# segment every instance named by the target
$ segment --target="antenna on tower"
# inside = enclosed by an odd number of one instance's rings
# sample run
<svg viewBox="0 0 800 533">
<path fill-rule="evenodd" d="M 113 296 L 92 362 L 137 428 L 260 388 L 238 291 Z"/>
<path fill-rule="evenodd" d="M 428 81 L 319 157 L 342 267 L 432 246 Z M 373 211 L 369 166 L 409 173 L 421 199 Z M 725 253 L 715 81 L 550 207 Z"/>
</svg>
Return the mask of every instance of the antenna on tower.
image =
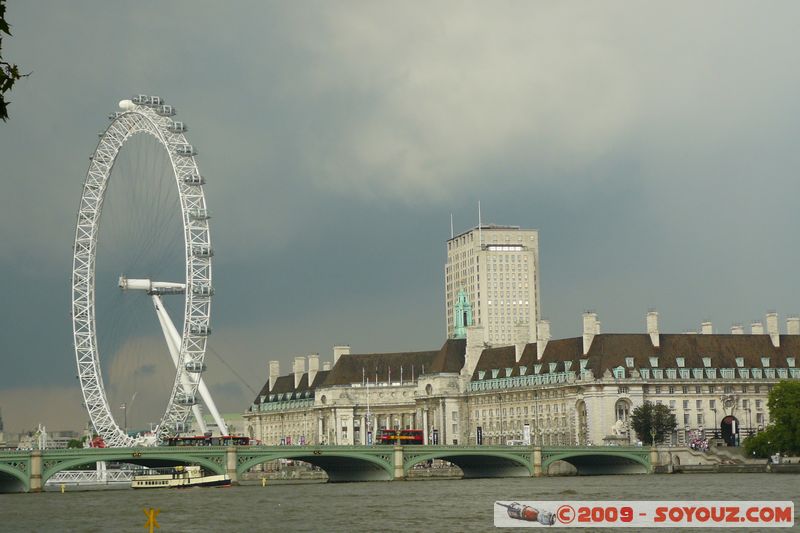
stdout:
<svg viewBox="0 0 800 533">
<path fill-rule="evenodd" d="M 452 211 L 450 214 L 450 221 L 451 239 L 455 238 L 454 237 L 453 218 L 453 216 Z"/>
<path fill-rule="evenodd" d="M 478 226 L 479 232 L 479 246 L 483 247 L 482 246 L 482 229 L 481 212 L 481 208 L 480 199 L 478 202 L 478 210 L 479 222 Z"/>
</svg>

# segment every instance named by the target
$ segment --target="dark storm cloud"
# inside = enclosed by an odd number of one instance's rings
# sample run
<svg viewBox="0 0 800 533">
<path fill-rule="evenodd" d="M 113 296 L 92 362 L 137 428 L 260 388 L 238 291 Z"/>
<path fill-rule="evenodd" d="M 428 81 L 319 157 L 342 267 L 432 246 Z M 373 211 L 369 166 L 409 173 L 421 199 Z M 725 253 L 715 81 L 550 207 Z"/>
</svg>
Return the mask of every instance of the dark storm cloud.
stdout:
<svg viewBox="0 0 800 533">
<path fill-rule="evenodd" d="M 266 360 L 280 358 L 287 373 L 293 356 L 316 352 L 329 361 L 333 343 L 350 343 L 356 351 L 436 348 L 443 340 L 443 242 L 449 234 L 448 212 L 454 211 L 457 232 L 476 224 L 476 200 L 482 200 L 485 220 L 540 229 L 542 306 L 557 336 L 577 335 L 581 310 L 597 309 L 605 331 L 643 331 L 645 310 L 658 307 L 665 331 L 682 331 L 709 317 L 721 331 L 735 321 L 747 322 L 773 307 L 783 314 L 798 312 L 796 221 L 800 71 L 792 67 L 800 39 L 794 27 L 800 10 L 796 3 L 635 3 L 527 2 L 397 4 L 393 2 L 196 3 L 104 3 L 16 2 L 7 8 L 15 36 L 4 41 L 4 53 L 35 74 L 16 85 L 9 123 L 0 126 L 3 193 L 0 197 L 0 270 L 6 283 L 0 315 L 0 401 L 8 424 L 31 426 L 44 405 L 19 406 L 20 386 L 69 388 L 75 385 L 69 313 L 69 271 L 74 217 L 88 156 L 117 101 L 138 91 L 163 95 L 189 124 L 207 186 L 216 256 L 213 347 L 257 389 L 266 378 Z M 223 411 L 241 411 L 252 398 L 243 386 L 218 400 Z M 210 357 L 209 387 L 235 379 L 222 364 Z"/>
</svg>

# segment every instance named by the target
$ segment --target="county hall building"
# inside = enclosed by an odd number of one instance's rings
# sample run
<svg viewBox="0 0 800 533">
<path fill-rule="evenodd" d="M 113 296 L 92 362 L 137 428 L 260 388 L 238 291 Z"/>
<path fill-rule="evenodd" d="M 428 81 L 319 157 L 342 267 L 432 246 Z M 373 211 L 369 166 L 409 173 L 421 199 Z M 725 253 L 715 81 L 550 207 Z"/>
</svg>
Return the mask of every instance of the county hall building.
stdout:
<svg viewBox="0 0 800 533">
<path fill-rule="evenodd" d="M 647 401 L 668 405 L 677 418 L 678 428 L 667 440 L 679 446 L 698 436 L 717 439 L 734 446 L 769 423 L 767 396 L 773 385 L 784 379 L 800 379 L 800 317 L 788 317 L 782 334 L 777 313 L 767 313 L 764 322 L 754 322 L 747 330 L 735 324 L 727 334 L 714 333 L 712 323 L 702 323 L 699 333 L 661 333 L 656 311 L 647 312 L 642 333 L 602 333 L 596 312 L 584 312 L 582 336 L 551 340 L 549 322 L 540 319 L 538 232 L 511 226 L 482 225 L 448 240 L 445 271 L 447 340 L 438 349 L 416 352 L 357 354 L 347 346 L 334 346 L 331 360 L 321 364 L 319 354 L 295 357 L 292 372 L 281 375 L 279 361 L 270 361 L 267 382 L 244 415 L 249 435 L 267 445 L 299 444 L 364 445 L 372 442 L 380 429 L 421 429 L 428 444 L 489 444 L 592 445 L 636 443 L 629 421 L 633 409 Z"/>
</svg>

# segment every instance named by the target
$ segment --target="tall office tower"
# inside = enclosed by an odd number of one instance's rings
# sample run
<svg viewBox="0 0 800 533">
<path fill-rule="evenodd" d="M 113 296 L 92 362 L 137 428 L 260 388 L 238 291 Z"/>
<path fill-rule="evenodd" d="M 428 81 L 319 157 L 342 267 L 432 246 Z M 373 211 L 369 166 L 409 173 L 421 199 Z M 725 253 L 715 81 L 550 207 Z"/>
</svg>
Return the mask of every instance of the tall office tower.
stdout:
<svg viewBox="0 0 800 533">
<path fill-rule="evenodd" d="M 471 306 L 473 324 L 483 328 L 485 342 L 494 345 L 508 345 L 520 341 L 535 342 L 537 337 L 537 323 L 541 316 L 539 300 L 539 272 L 538 231 L 521 229 L 515 226 L 481 225 L 455 236 L 447 241 L 447 261 L 445 267 L 447 337 L 452 338 L 462 335 L 456 328 L 454 311 L 459 299 L 459 291 L 464 290 Z"/>
</svg>

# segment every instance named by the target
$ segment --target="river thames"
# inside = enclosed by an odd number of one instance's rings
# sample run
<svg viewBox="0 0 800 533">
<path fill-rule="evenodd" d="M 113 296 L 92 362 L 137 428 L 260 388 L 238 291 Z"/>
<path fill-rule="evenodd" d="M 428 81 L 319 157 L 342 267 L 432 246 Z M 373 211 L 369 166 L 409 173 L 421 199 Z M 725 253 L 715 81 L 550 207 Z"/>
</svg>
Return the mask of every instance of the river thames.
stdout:
<svg viewBox="0 0 800 533">
<path fill-rule="evenodd" d="M 279 531 L 493 531 L 493 501 L 501 500 L 793 500 L 795 504 L 795 523 L 800 525 L 800 476 L 789 474 L 676 474 L 672 475 L 649 475 L 410 481 L 330 484 L 315 482 L 268 483 L 266 487 L 256 484 L 228 488 L 162 489 L 135 491 L 127 489 L 0 495 L 0 529 L 4 532 L 103 532 L 142 531 L 147 518 L 142 509 L 151 507 L 161 509 L 157 520 L 163 532 Z M 682 529 L 681 531 L 710 531 L 706 529 Z"/>
</svg>

